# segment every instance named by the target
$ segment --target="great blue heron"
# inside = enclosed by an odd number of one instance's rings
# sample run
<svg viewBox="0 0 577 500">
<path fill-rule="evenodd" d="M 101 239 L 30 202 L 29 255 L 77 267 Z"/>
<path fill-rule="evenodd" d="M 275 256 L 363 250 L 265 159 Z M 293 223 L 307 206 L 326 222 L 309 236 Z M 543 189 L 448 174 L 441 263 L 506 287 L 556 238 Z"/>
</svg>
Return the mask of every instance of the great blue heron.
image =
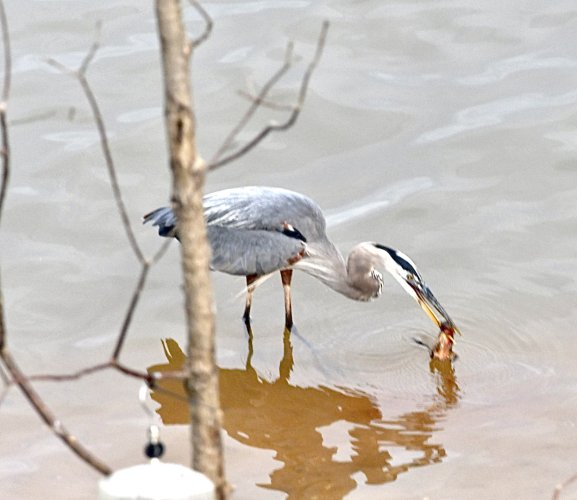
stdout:
<svg viewBox="0 0 577 500">
<path fill-rule="evenodd" d="M 266 187 L 240 187 L 215 192 L 204 196 L 204 209 L 209 241 L 212 249 L 211 269 L 234 275 L 246 276 L 247 294 L 243 317 L 248 327 L 253 293 L 258 279 L 280 270 L 285 302 L 285 326 L 290 329 L 293 324 L 290 288 L 293 269 L 299 269 L 313 276 L 334 290 L 354 300 L 368 301 L 380 296 L 384 279 L 379 269 L 387 271 L 397 280 L 408 294 L 415 299 L 434 323 L 442 330 L 459 331 L 426 284 L 409 257 L 394 249 L 372 242 L 360 243 L 352 249 L 346 261 L 326 235 L 326 221 L 318 204 L 302 194 L 280 188 Z M 179 238 L 176 229 L 177 219 L 171 208 L 163 207 L 145 215 L 144 221 L 159 227 L 160 236 Z"/>
</svg>

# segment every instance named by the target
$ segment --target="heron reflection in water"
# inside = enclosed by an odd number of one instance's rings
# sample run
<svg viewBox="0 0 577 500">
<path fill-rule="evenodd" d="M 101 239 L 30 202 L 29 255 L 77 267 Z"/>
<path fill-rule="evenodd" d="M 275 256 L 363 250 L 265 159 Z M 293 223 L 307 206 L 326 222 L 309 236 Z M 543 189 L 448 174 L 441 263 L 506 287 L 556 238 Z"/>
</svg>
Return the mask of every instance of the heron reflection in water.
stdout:
<svg viewBox="0 0 577 500">
<path fill-rule="evenodd" d="M 280 188 L 252 186 L 224 190 L 206 195 L 203 202 L 209 240 L 212 250 L 211 268 L 228 274 L 246 276 L 247 294 L 243 318 L 249 326 L 253 293 L 257 284 L 266 276 L 279 270 L 284 290 L 285 308 L 285 326 L 290 329 L 293 323 L 290 286 L 293 270 L 299 269 L 313 276 L 334 290 L 354 300 L 367 301 L 380 297 L 383 286 L 382 269 L 391 274 L 408 294 L 415 299 L 434 323 L 447 335 L 459 330 L 425 282 L 411 259 L 399 251 L 377 243 L 369 242 L 360 243 L 352 249 L 346 261 L 326 234 L 326 221 L 320 208 L 313 200 L 301 194 Z M 164 207 L 147 214 L 143 220 L 158 227 L 161 236 L 178 238 L 176 217 L 171 208 Z"/>
<path fill-rule="evenodd" d="M 219 369 L 220 400 L 224 416 L 223 427 L 230 437 L 248 446 L 275 451 L 274 459 L 284 464 L 270 473 L 270 482 L 258 486 L 287 493 L 288 498 L 341 498 L 356 488 L 359 471 L 365 476 L 367 484 L 378 485 L 393 481 L 400 475 L 414 468 L 441 462 L 445 456 L 443 445 L 430 442 L 440 420 L 444 419 L 448 409 L 457 403 L 459 391 L 451 363 L 440 363 L 436 360 L 431 361 L 431 370 L 435 372 L 437 391 L 428 407 L 405 413 L 395 418 L 385 419 L 375 400 L 367 393 L 355 389 L 320 387 L 298 387 L 290 384 L 290 376 L 294 363 L 289 330 L 285 330 L 283 342 L 283 357 L 280 363 L 278 379 L 271 381 L 261 378 L 252 365 L 252 341 L 249 342 L 249 351 L 245 367 L 241 369 Z M 159 389 L 152 392 L 152 399 L 159 403 L 158 413 L 165 424 L 188 424 L 189 415 L 183 382 L 173 379 L 162 379 L 158 381 Z M 350 458 L 336 457 L 338 448 L 325 445 L 320 429 L 339 422 L 347 424 L 349 443 L 343 447 L 354 451 Z M 168 339 L 162 343 L 168 363 L 151 366 L 149 372 L 180 371 L 186 362 L 184 353 L 174 340 Z M 396 448 L 411 453 L 395 453 Z"/>
</svg>

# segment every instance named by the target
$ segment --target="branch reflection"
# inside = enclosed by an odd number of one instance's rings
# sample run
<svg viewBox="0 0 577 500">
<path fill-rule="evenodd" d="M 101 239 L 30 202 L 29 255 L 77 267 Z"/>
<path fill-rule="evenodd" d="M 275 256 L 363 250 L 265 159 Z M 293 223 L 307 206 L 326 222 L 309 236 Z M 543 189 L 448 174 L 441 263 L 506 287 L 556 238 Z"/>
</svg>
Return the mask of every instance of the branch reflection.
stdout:
<svg viewBox="0 0 577 500">
<path fill-rule="evenodd" d="M 397 476 L 413 468 L 437 463 L 443 460 L 445 451 L 442 445 L 430 442 L 440 420 L 444 419 L 447 410 L 459 402 L 459 389 L 451 363 L 431 362 L 430 368 L 437 381 L 437 391 L 428 407 L 420 408 L 391 419 L 384 419 L 374 399 L 362 391 L 344 388 L 314 387 L 298 387 L 290 384 L 290 376 L 294 363 L 290 332 L 284 331 L 284 354 L 279 366 L 279 376 L 274 382 L 261 378 L 251 364 L 253 349 L 251 335 L 247 362 L 243 369 L 220 369 L 219 377 L 224 430 L 234 439 L 248 446 L 276 451 L 275 459 L 285 465 L 270 473 L 270 483 L 258 485 L 268 489 L 286 492 L 289 498 L 315 497 L 330 498 L 341 498 L 356 488 L 360 472 L 367 484 L 381 484 L 395 480 Z M 167 379 L 159 382 L 160 390 L 153 391 L 152 398 L 161 406 L 156 410 L 165 424 L 185 424 L 189 422 L 183 382 Z M 339 449 L 324 444 L 322 429 L 336 423 L 345 426 L 348 434 L 348 447 L 352 449 L 351 457 L 335 457 Z M 185 365 L 185 355 L 174 339 L 168 339 L 162 342 L 168 363 L 151 366 L 149 372 L 178 371 Z M 168 392 L 179 394 L 180 398 L 173 397 Z"/>
</svg>

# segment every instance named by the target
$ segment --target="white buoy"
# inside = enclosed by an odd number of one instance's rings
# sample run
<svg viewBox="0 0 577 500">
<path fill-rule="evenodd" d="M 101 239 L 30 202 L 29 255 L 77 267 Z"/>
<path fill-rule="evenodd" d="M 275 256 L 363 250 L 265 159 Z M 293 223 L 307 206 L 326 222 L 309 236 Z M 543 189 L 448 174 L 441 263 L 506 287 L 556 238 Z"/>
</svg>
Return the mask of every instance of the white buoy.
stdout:
<svg viewBox="0 0 577 500">
<path fill-rule="evenodd" d="M 160 462 L 160 458 L 163 454 L 165 449 L 164 445 L 160 440 L 160 427 L 152 423 L 148 427 L 148 438 L 144 451 L 146 456 L 151 459 L 148 463 L 134 466 L 119 470 L 99 481 L 99 491 L 98 500 L 215 500 L 215 489 L 214 484 L 208 477 L 201 473 L 181 465 Z M 154 414 L 147 406 L 148 386 L 144 383 L 139 392 L 139 398 L 143 409 L 152 420 Z"/>
<path fill-rule="evenodd" d="M 161 462 L 154 458 L 150 463 L 134 466 L 120 470 L 99 481 L 99 500 L 215 500 L 215 494 L 214 483 L 203 474 L 181 465 Z"/>
</svg>

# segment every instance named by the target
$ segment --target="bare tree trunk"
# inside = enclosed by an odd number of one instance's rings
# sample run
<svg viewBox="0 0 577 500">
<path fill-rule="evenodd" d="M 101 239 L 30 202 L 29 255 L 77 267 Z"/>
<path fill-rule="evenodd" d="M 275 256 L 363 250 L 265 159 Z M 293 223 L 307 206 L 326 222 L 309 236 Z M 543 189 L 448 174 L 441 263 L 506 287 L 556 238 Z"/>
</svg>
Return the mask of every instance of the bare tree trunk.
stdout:
<svg viewBox="0 0 577 500">
<path fill-rule="evenodd" d="M 202 191 L 206 168 L 204 163 L 197 153 L 195 142 L 195 127 L 189 73 L 189 64 L 192 46 L 186 35 L 183 26 L 179 0 L 156 0 L 156 12 L 161 43 L 165 90 L 165 112 L 170 154 L 170 165 L 173 177 L 173 207 L 178 219 L 178 230 L 181 246 L 188 335 L 188 387 L 192 425 L 193 468 L 207 475 L 217 485 L 218 498 L 225 498 L 227 494 L 224 476 L 221 436 L 221 413 L 219 404 L 218 375 L 215 361 L 213 296 L 209 273 L 210 251 L 207 240 L 202 201 Z"/>
</svg>

